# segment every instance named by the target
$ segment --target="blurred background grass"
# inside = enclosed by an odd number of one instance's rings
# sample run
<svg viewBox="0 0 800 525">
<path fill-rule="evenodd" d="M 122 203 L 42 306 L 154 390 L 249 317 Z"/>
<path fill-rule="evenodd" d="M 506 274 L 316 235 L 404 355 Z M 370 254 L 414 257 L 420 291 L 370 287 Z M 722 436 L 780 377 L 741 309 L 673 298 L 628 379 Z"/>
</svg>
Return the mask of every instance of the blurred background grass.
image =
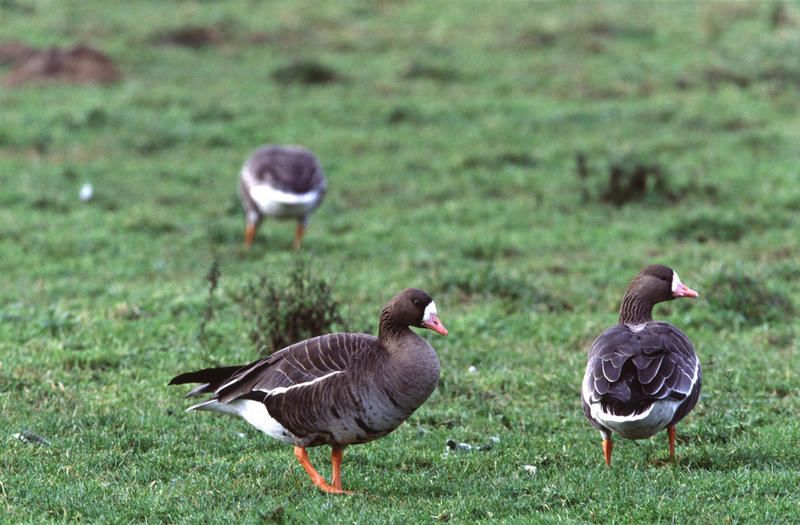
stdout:
<svg viewBox="0 0 800 525">
<path fill-rule="evenodd" d="M 109 56 L 122 76 L 112 85 L 77 85 L 49 82 L 0 89 L 0 400 L 4 420 L 0 456 L 0 506 L 7 521 L 277 521 L 392 522 L 431 521 L 792 521 L 797 516 L 798 354 L 795 313 L 798 291 L 797 246 L 800 55 L 800 9 L 793 3 L 354 2 L 65 2 L 9 0 L 0 3 L 0 42 L 19 42 L 37 49 L 88 44 Z M 241 423 L 182 411 L 181 391 L 163 386 L 176 373 L 206 366 L 247 362 L 258 356 L 230 294 L 258 276 L 284 276 L 294 264 L 291 224 L 267 221 L 250 252 L 242 250 L 243 217 L 234 193 L 238 168 L 252 149 L 266 142 L 301 143 L 319 155 L 331 188 L 308 231 L 301 254 L 317 277 L 327 279 L 352 329 L 375 332 L 380 306 L 402 287 L 419 286 L 433 294 L 450 337 L 429 336 L 442 361 L 443 377 L 432 398 L 402 428 L 383 440 L 347 450 L 343 482 L 359 496 L 331 499 L 316 493 L 287 449 Z M 670 264 L 701 298 L 659 306 L 656 316 L 679 325 L 693 339 L 704 369 L 704 393 L 696 410 L 679 427 L 678 465 L 667 465 L 665 438 L 620 443 L 612 470 L 603 469 L 598 436 L 581 415 L 577 398 L 587 345 L 614 320 L 625 285 L 642 266 L 655 262 Z M 610 176 L 616 166 L 630 189 L 637 169 L 652 169 L 643 190 L 616 204 Z M 205 276 L 216 259 L 221 273 L 207 330 L 217 347 L 197 339 L 209 295 Z M 500 436 L 491 451 L 443 454 L 446 439 L 481 444 Z M 12 439 L 25 428 L 51 441 L 49 448 Z M 90 202 L 81 203 L 77 191 L 88 181 L 96 190 Z M 324 474 L 326 451 L 311 455 Z"/>
</svg>

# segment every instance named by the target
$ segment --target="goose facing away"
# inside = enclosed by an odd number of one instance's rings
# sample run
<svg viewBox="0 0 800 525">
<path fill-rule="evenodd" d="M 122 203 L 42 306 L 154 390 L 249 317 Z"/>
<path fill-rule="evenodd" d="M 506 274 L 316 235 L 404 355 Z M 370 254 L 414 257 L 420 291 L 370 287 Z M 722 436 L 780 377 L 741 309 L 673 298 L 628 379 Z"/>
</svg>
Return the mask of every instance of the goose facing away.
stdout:
<svg viewBox="0 0 800 525">
<path fill-rule="evenodd" d="M 438 382 L 440 370 L 437 354 L 427 341 L 411 330 L 409 326 L 430 329 L 446 336 L 448 332 L 438 318 L 435 304 L 427 292 L 409 287 L 395 295 L 381 310 L 378 337 L 356 333 L 338 333 L 323 335 L 294 344 L 247 365 L 207 369 L 183 374 L 172 379 L 169 384 L 202 383 L 188 393 L 186 397 L 206 393 L 211 394 L 210 398 L 188 408 L 214 411 L 240 416 L 253 426 L 272 437 L 294 446 L 295 455 L 320 490 L 331 493 L 342 493 L 341 468 L 343 450 L 348 445 L 368 442 L 384 436 L 399 426 L 429 397 Z M 306 447 L 331 445 L 332 480 L 329 485 L 309 462 Z"/>
<path fill-rule="evenodd" d="M 674 445 L 676 434 L 676 424 L 692 410 L 698 399 L 701 387 L 701 370 L 699 360 L 688 337 L 671 323 L 652 320 L 652 309 L 655 304 L 681 297 L 698 297 L 698 293 L 683 284 L 675 271 L 665 265 L 652 265 L 645 268 L 633 279 L 622 300 L 618 324 L 605 330 L 594 340 L 589 349 L 587 366 L 581 389 L 581 403 L 585 416 L 601 433 L 606 464 L 610 465 L 613 443 L 611 439 L 612 431 L 628 439 L 647 438 L 667 428 L 670 457 L 674 458 Z"/>
<path fill-rule="evenodd" d="M 309 222 L 311 214 L 321 203 L 327 188 L 327 182 L 321 166 L 315 156 L 309 151 L 301 146 L 287 145 L 266 145 L 253 152 L 243 165 L 240 175 L 239 186 L 239 195 L 244 209 L 246 225 L 245 234 L 245 243 L 248 248 L 252 245 L 258 225 L 265 216 L 284 219 L 293 218 L 298 220 L 294 243 L 294 248 L 299 249 L 305 229 Z"/>
</svg>

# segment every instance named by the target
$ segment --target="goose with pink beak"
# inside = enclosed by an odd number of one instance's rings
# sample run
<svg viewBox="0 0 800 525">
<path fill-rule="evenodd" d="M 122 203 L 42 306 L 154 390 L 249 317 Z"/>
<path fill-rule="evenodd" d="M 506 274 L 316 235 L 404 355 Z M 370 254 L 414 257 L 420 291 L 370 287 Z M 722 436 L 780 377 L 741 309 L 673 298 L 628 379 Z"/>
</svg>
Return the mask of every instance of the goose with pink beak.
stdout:
<svg viewBox="0 0 800 525">
<path fill-rule="evenodd" d="M 675 271 L 665 265 L 650 265 L 637 274 L 629 286 L 622 300 L 618 323 L 602 332 L 593 342 L 589 348 L 587 365 L 581 389 L 581 402 L 586 419 L 601 432 L 606 465 L 610 465 L 613 446 L 612 436 L 614 432 L 627 439 L 644 439 L 667 428 L 670 458 L 675 457 L 676 424 L 694 408 L 700 394 L 702 378 L 699 360 L 688 337 L 678 327 L 666 322 L 652 320 L 652 308 L 657 303 L 684 297 L 697 298 L 698 293 L 682 283 Z"/>
<path fill-rule="evenodd" d="M 387 435 L 404 422 L 433 393 L 440 376 L 439 359 L 431 345 L 408 327 L 426 328 L 446 336 L 448 331 L 439 319 L 433 299 L 424 290 L 409 288 L 398 293 L 382 308 L 377 337 L 359 333 L 332 333 L 299 342 L 247 365 L 212 368 L 182 374 L 172 379 L 169 384 L 201 383 L 186 395 L 209 394 L 209 398 L 186 410 L 207 410 L 239 416 L 257 429 L 278 440 L 294 446 L 294 454 L 319 489 L 328 493 L 344 493 L 341 480 L 341 467 L 344 448 L 349 445 L 369 442 Z M 311 465 L 306 449 L 322 445 L 331 446 L 332 475 L 330 484 Z"/>
</svg>

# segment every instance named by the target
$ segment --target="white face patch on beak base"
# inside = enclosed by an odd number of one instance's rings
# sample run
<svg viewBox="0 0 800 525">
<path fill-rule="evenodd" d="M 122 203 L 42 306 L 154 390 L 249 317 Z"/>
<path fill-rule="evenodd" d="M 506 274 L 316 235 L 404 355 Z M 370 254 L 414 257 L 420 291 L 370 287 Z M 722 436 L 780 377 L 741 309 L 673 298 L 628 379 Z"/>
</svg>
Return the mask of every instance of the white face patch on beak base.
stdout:
<svg viewBox="0 0 800 525">
<path fill-rule="evenodd" d="M 436 306 L 434 301 L 431 301 L 426 307 L 423 314 L 422 322 L 424 323 L 432 321 L 437 315 L 437 311 Z"/>
<path fill-rule="evenodd" d="M 421 326 L 422 327 L 432 330 L 442 335 L 446 335 L 449 333 L 442 323 L 438 318 L 435 304 L 432 300 L 426 307 L 424 311 Z"/>
<path fill-rule="evenodd" d="M 674 293 L 678 288 L 678 287 L 681 283 L 679 278 L 677 272 L 673 271 L 673 276 L 671 290 Z"/>
</svg>

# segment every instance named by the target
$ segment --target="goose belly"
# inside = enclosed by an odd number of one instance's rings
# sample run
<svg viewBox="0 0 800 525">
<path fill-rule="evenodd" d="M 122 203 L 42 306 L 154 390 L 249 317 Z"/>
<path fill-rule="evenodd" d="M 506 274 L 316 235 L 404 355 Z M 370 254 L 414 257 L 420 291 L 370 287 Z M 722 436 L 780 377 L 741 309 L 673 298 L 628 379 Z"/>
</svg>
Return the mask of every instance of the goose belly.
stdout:
<svg viewBox="0 0 800 525">
<path fill-rule="evenodd" d="M 356 413 L 340 414 L 327 420 L 318 430 L 300 439 L 304 446 L 311 446 L 323 444 L 349 445 L 369 442 L 385 436 L 401 425 L 410 415 L 413 411 L 405 411 L 401 413 L 391 413 L 381 410 L 374 411 L 367 409 Z"/>
<path fill-rule="evenodd" d="M 316 190 L 301 194 L 296 194 L 278 191 L 266 185 L 257 185 L 250 188 L 249 193 L 261 213 L 270 216 L 280 218 L 287 218 L 304 217 L 313 211 L 319 204 L 322 196 L 322 192 Z"/>
<path fill-rule="evenodd" d="M 666 428 L 669 423 L 673 418 L 681 402 L 672 400 L 655 401 L 644 413 L 626 416 L 620 416 L 606 413 L 599 402 L 590 405 L 592 417 L 602 425 L 623 437 L 629 439 L 640 439 L 647 438 Z"/>
<path fill-rule="evenodd" d="M 357 404 L 346 404 L 346 398 L 341 398 L 341 408 L 333 419 L 328 421 L 328 428 L 337 443 L 348 444 L 365 443 L 387 435 L 406 421 L 428 398 L 435 388 L 439 376 L 438 359 L 435 368 L 425 374 L 421 372 L 415 375 L 415 382 L 395 384 L 391 382 L 384 383 L 380 388 L 374 385 L 370 392 L 363 392 Z"/>
</svg>

